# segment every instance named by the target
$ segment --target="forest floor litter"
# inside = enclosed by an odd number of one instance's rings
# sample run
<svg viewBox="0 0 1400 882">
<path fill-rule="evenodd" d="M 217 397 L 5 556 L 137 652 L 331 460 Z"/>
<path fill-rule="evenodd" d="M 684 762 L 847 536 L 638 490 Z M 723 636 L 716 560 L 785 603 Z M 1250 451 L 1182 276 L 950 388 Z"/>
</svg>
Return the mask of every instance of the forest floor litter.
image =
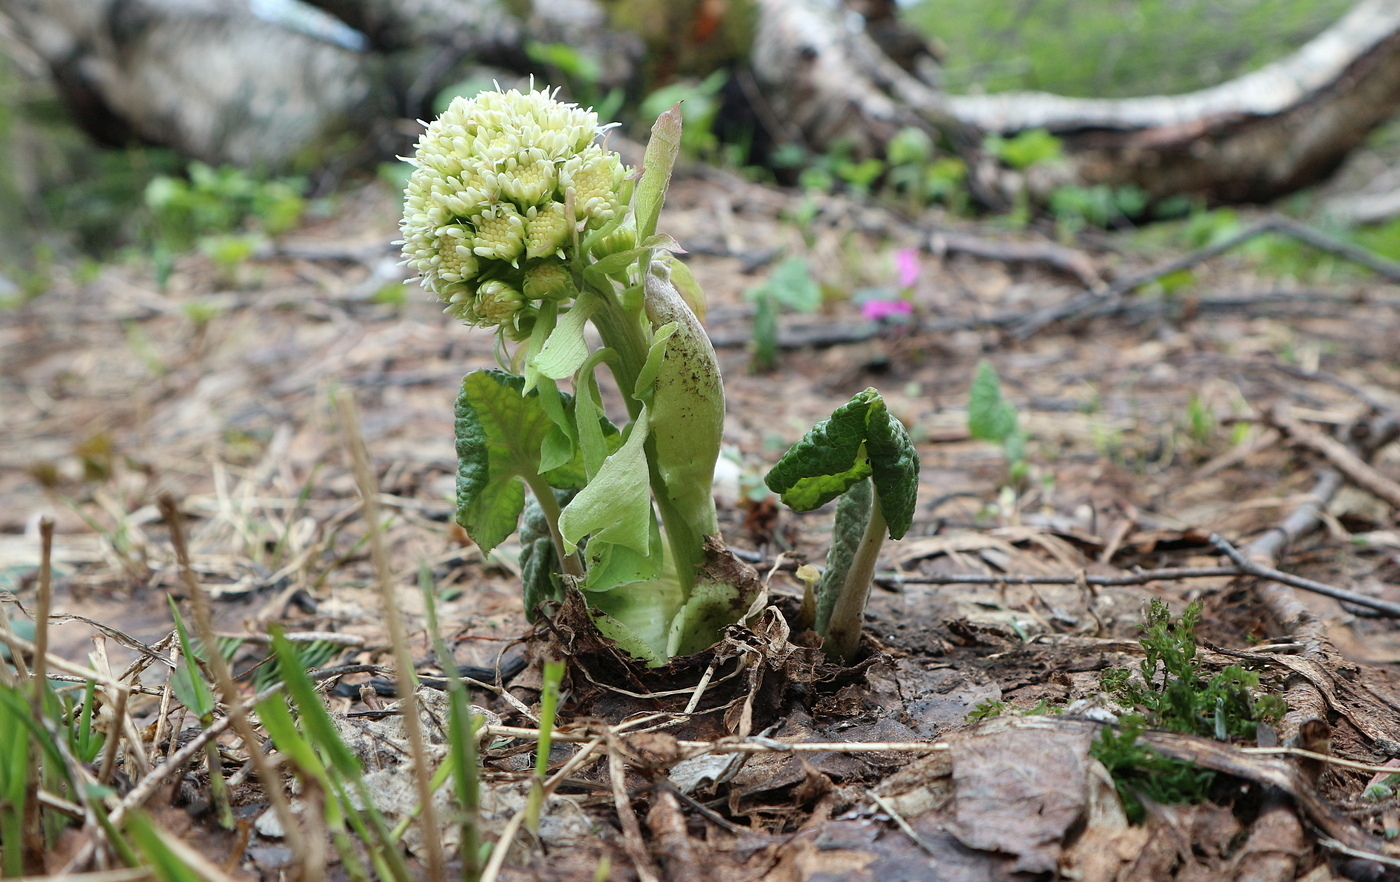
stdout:
<svg viewBox="0 0 1400 882">
<path fill-rule="evenodd" d="M 58 281 L 52 291 L 0 316 L 0 586 L 35 610 L 40 515 L 54 518 L 51 655 L 82 666 L 97 641 L 112 672 L 146 660 L 129 709 L 154 764 L 190 746 L 157 724 L 171 624 L 165 594 L 189 594 L 159 501 L 168 495 L 183 518 L 191 572 L 209 597 L 216 631 L 245 640 L 234 667 L 242 672 L 265 655 L 268 622 L 329 644 L 322 680 L 394 820 L 416 809 L 386 635 L 349 437 L 361 433 L 370 457 L 382 534 L 427 696 L 441 667 L 427 635 L 419 578 L 431 581 L 443 634 L 488 720 L 483 786 L 485 838 L 499 837 L 525 805 L 542 657 L 571 658 L 552 757 L 553 786 L 537 836 L 518 835 L 495 872 L 508 879 L 708 879 L 1252 879 L 1400 879 L 1400 798 L 1363 795 L 1400 764 L 1400 444 L 1400 289 L 1388 263 L 1343 271 L 1307 286 L 1263 275 L 1227 248 L 1180 260 L 1063 244 L 1036 232 L 921 219 L 840 197 L 806 197 L 713 171 L 677 177 L 662 219 L 711 301 L 707 323 L 726 375 L 729 457 L 719 493 L 725 540 L 760 571 L 776 604 L 704 655 L 644 673 L 572 626 L 569 603 L 548 623 L 526 624 L 512 545 L 484 559 L 453 520 L 453 399 L 463 373 L 494 364 L 491 335 L 461 327 L 413 285 L 402 302 L 381 295 L 403 277 L 394 247 L 397 195 L 375 184 L 341 194 L 335 217 L 310 223 L 232 271 L 193 254 L 179 260 L 164 289 L 136 262 Z M 762 490 L 761 475 L 807 427 L 862 388 L 875 385 L 912 434 L 924 466 L 914 529 L 886 550 L 867 615 L 868 654 L 852 668 L 833 665 L 779 613 L 802 595 L 796 565 L 823 562 L 830 511 L 792 515 Z M 1148 730 L 1144 743 L 1217 773 L 1205 802 L 1147 805 L 1143 822 L 1130 825 L 1107 771 L 1089 752 L 1103 719 L 1102 673 L 1143 659 L 1140 624 L 1152 598 L 1178 612 L 1201 601 L 1199 664 L 1211 672 L 1242 664 L 1289 702 L 1289 715 L 1249 746 Z M 233 878 L 276 878 L 290 855 L 258 789 L 242 778 L 239 830 L 218 834 L 191 777 L 176 774 L 147 788 L 146 808 Z M 815 314 L 782 317 L 773 371 L 751 370 L 752 290 L 784 255 L 802 255 L 827 296 Z M 967 395 L 980 358 L 993 362 L 1029 436 L 1026 477 L 1011 482 L 1001 449 L 967 433 Z M 894 284 L 897 249 L 916 249 L 919 270 L 907 321 L 867 321 L 851 292 Z M 441 713 L 424 700 L 425 735 L 441 751 Z M 84 844 L 65 841 L 46 870 L 58 873 Z M 1195 283 L 1172 291 L 1153 283 L 1190 267 Z M 221 735 L 232 774 L 244 750 L 230 731 Z M 359 415 L 351 432 L 335 402 L 349 394 Z M 411 825 L 404 844 L 419 861 L 425 832 Z M 1293 224 L 1264 216 L 1253 235 Z"/>
</svg>

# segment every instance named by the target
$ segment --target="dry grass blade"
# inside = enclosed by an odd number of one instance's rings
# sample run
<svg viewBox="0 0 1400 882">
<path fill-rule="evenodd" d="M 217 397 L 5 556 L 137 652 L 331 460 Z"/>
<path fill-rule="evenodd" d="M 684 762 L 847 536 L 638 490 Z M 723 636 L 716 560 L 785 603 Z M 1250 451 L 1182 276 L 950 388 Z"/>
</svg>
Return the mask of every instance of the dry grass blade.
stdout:
<svg viewBox="0 0 1400 882">
<path fill-rule="evenodd" d="M 274 767 L 263 750 L 227 661 L 219 650 L 208 601 L 191 565 L 180 514 L 174 498 L 167 494 L 160 496 L 159 505 L 169 529 L 178 564 L 193 609 L 196 628 L 205 647 L 206 660 L 222 693 L 227 715 L 244 745 L 262 788 L 263 793 L 271 804 L 283 828 L 285 839 L 292 852 L 294 864 L 300 868 L 303 879 L 312 882 L 324 878 L 324 865 L 315 865 L 309 860 L 306 842 Z"/>
<path fill-rule="evenodd" d="M 437 814 L 433 799 L 432 773 L 428 766 L 426 743 L 419 716 L 414 665 L 408 647 L 404 623 L 379 522 L 378 491 L 365 446 L 354 401 L 348 390 L 343 390 L 336 398 L 343 429 L 348 439 L 356 481 L 361 495 L 373 562 L 384 611 L 384 616 L 395 657 L 404 725 L 413 755 L 413 773 L 421 805 L 421 821 L 428 833 L 424 838 L 427 849 L 428 878 L 434 882 L 445 879 L 445 860 L 438 832 Z"/>
<path fill-rule="evenodd" d="M 55 521 L 46 516 L 40 519 L 41 553 L 38 593 L 35 615 L 35 652 L 32 671 L 33 689 L 32 700 L 36 718 L 42 716 L 42 703 L 47 673 L 48 629 L 52 598 L 52 552 Z"/>
<path fill-rule="evenodd" d="M 626 786 L 626 766 L 621 752 L 612 737 L 608 739 L 609 776 L 616 809 L 622 829 L 624 849 L 633 863 L 641 882 L 659 882 L 658 874 L 642 837 L 640 824 L 632 805 L 631 798 Z"/>
</svg>

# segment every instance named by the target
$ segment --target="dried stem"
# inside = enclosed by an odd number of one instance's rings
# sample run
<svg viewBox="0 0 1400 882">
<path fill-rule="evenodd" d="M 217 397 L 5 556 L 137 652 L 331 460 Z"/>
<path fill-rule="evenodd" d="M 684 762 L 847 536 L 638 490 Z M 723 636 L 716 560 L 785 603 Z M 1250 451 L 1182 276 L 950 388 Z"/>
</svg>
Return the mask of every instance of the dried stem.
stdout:
<svg viewBox="0 0 1400 882">
<path fill-rule="evenodd" d="M 440 839 L 430 771 L 427 765 L 427 751 L 418 709 L 415 670 L 379 521 L 378 491 L 365 446 L 354 401 L 348 390 L 344 390 L 336 397 L 342 422 L 349 444 L 354 472 L 362 499 L 375 571 L 398 673 L 400 698 L 405 729 L 414 758 L 413 771 L 422 811 L 421 820 L 426 832 L 423 838 L 427 849 L 427 878 L 433 882 L 442 882 L 445 878 L 445 860 Z"/>
<path fill-rule="evenodd" d="M 306 841 L 281 784 L 281 780 L 266 754 L 248 715 L 247 706 L 240 693 L 228 662 L 218 650 L 218 643 L 207 598 L 192 568 L 178 505 L 172 496 L 164 493 L 159 499 L 160 510 L 169 529 L 179 568 L 190 600 L 197 632 L 206 649 L 206 659 L 219 687 L 233 728 L 243 742 L 262 788 L 281 824 L 295 864 L 300 867 L 303 881 L 312 882 L 325 878 L 325 863 L 312 863 Z"/>
</svg>

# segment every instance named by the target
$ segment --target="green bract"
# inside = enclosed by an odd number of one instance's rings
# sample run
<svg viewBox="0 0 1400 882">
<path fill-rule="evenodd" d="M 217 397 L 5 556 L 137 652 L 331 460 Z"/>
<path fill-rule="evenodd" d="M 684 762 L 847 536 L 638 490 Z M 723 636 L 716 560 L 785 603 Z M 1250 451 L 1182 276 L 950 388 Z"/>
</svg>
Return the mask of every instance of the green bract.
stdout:
<svg viewBox="0 0 1400 882">
<path fill-rule="evenodd" d="M 616 154 L 594 142 L 604 130 L 593 113 L 556 100 L 548 91 L 511 91 L 456 99 L 418 141 L 401 224 L 405 260 L 458 319 L 497 330 L 502 370 L 478 370 L 465 377 L 455 410 L 458 458 L 457 520 L 486 553 L 508 540 L 526 514 L 520 559 L 528 610 L 577 590 L 602 632 L 650 664 L 705 648 L 746 611 L 759 584 L 720 544 L 711 487 L 722 431 L 724 400 L 716 358 L 697 313 L 703 314 L 703 293 L 673 255 L 681 246 L 655 229 L 679 142 L 681 116 L 674 108 L 658 119 L 641 174 L 634 181 Z M 629 419 L 620 431 L 605 419 L 596 373 L 610 371 Z"/>
</svg>

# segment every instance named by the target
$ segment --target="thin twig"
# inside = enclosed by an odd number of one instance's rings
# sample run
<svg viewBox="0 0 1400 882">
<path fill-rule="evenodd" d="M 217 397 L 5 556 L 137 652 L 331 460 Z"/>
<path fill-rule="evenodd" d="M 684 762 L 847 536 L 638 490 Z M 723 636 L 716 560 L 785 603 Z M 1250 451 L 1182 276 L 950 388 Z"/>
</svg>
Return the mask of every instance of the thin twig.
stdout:
<svg viewBox="0 0 1400 882">
<path fill-rule="evenodd" d="M 659 882 L 659 877 L 641 834 L 641 828 L 625 784 L 626 765 L 621 752 L 613 738 L 608 738 L 609 774 L 616 809 L 622 829 L 624 848 L 632 862 L 641 882 Z"/>
<path fill-rule="evenodd" d="M 912 841 L 932 857 L 939 858 L 940 854 L 927 842 L 913 828 L 894 807 L 892 803 L 875 793 L 870 793 L 871 798 L 880 809 L 885 812 Z"/>
<path fill-rule="evenodd" d="M 1161 263 L 1145 271 L 1117 279 L 1101 292 L 1089 291 L 1064 303 L 1048 307 L 1033 314 L 1015 328 L 1015 336 L 1023 339 L 1054 323 L 1095 311 L 1104 306 L 1115 306 L 1124 296 L 1138 288 L 1172 274 L 1190 269 L 1210 259 L 1225 253 L 1263 234 L 1274 232 L 1290 236 L 1309 245 L 1365 267 L 1392 281 L 1400 282 L 1400 263 L 1387 260 L 1371 252 L 1337 239 L 1282 215 L 1270 215 L 1217 242 L 1184 255 Z"/>
<path fill-rule="evenodd" d="M 1383 500 L 1395 508 L 1400 508 L 1400 484 L 1376 470 L 1342 443 L 1305 424 L 1289 415 L 1284 407 L 1274 408 L 1269 418 L 1270 422 L 1296 444 L 1310 449 L 1326 458 L 1334 467 L 1360 488 Z"/>
<path fill-rule="evenodd" d="M 833 752 L 838 753 L 879 753 L 937 752 L 948 749 L 948 744 L 931 742 L 785 742 L 762 736 L 752 736 L 746 739 L 707 741 L 679 740 L 675 743 L 680 750 L 697 755 L 746 753 L 753 754 L 778 752 L 807 753 Z M 537 740 L 541 734 L 538 729 L 498 725 L 482 727 L 487 736 Z M 591 741 L 596 736 L 587 731 L 556 730 L 551 735 L 551 740 L 566 743 L 581 743 Z"/>
<path fill-rule="evenodd" d="M 45 516 L 40 519 L 41 555 L 38 592 L 35 614 L 35 652 L 32 671 L 33 694 L 32 699 L 36 717 L 41 716 L 43 708 L 43 696 L 47 672 L 47 655 L 49 632 L 49 618 L 52 602 L 52 549 L 55 523 L 52 517 Z"/>
<path fill-rule="evenodd" d="M 1252 576 L 1263 578 L 1374 610 L 1388 617 L 1400 618 L 1400 604 L 1369 596 L 1290 574 L 1247 560 L 1242 564 L 1232 557 L 1233 567 L 1184 567 L 1143 570 L 1115 575 L 962 574 L 928 575 L 880 574 L 874 581 L 882 586 L 963 584 L 968 585 L 1061 585 L 1085 584 L 1100 587 L 1120 587 L 1146 584 L 1151 582 L 1201 578 Z"/>
</svg>

